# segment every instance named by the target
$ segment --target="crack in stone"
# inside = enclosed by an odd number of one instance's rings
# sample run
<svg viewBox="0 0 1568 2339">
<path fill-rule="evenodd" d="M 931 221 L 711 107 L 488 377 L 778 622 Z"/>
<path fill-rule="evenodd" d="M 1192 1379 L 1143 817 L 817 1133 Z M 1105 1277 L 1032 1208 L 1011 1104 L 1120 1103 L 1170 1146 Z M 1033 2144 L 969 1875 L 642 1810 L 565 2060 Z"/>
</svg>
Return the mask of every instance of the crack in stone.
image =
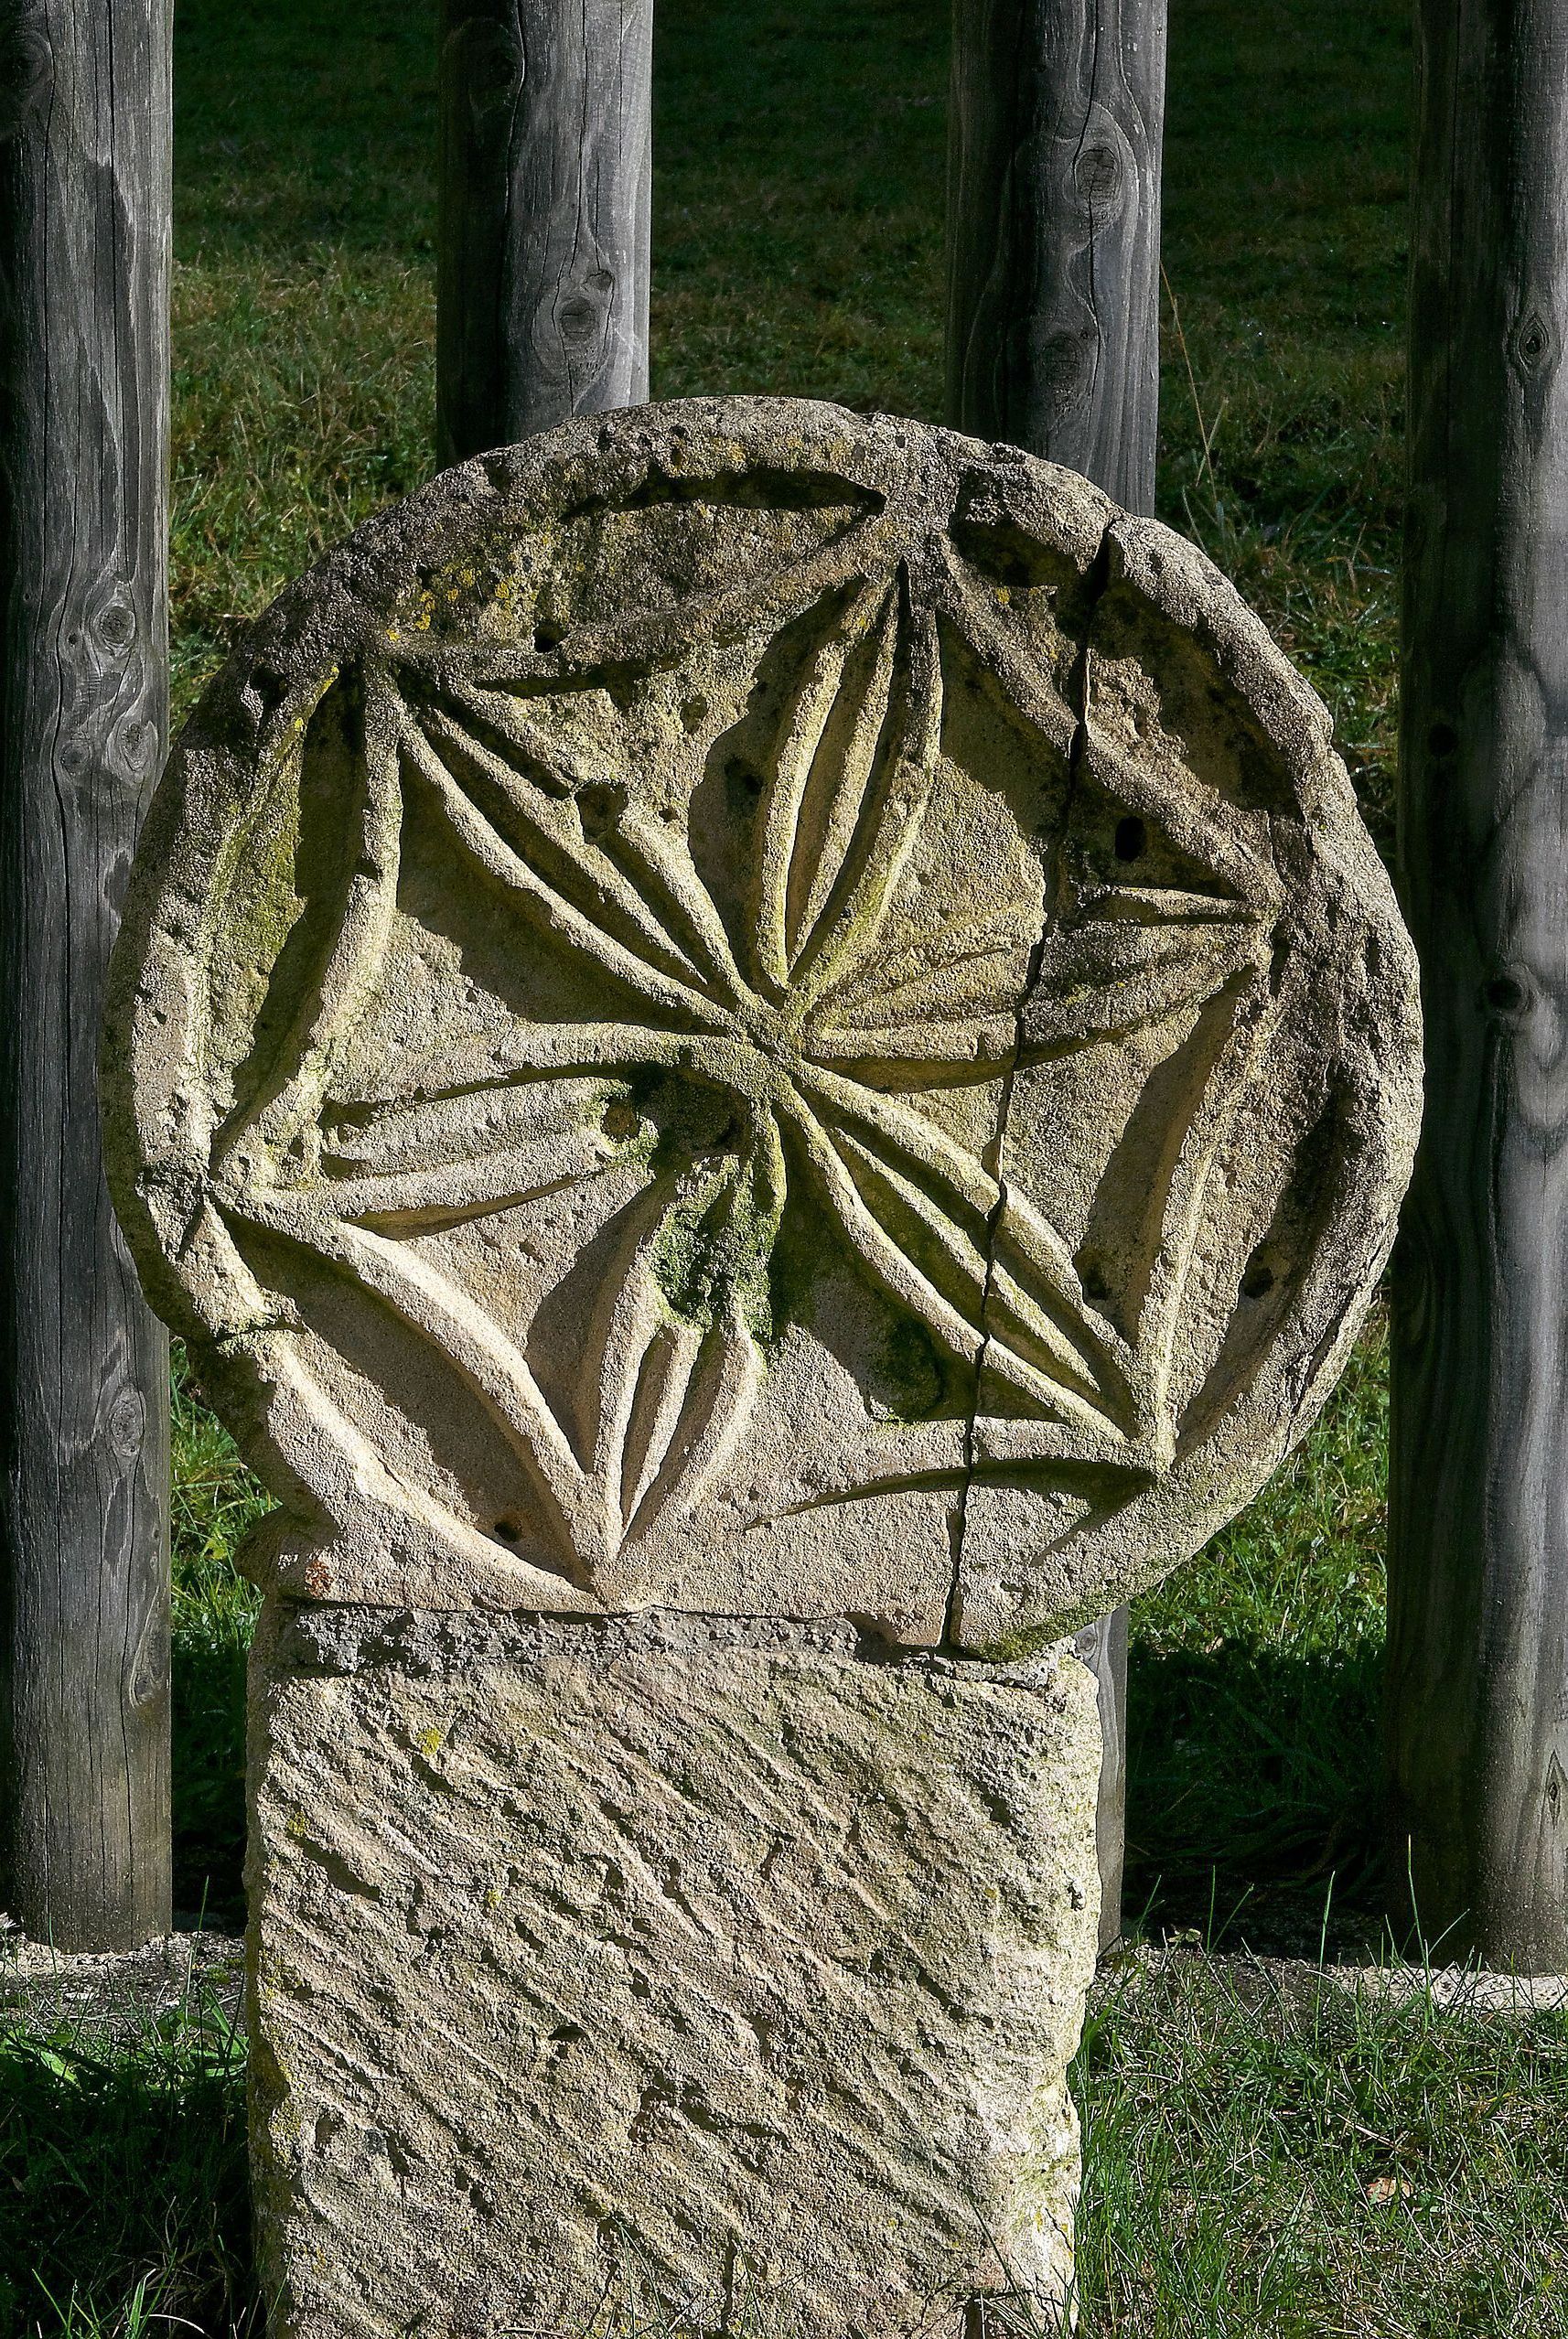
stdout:
<svg viewBox="0 0 1568 2339">
<path fill-rule="evenodd" d="M 1038 982 L 1046 947 L 1058 913 L 1059 889 L 1048 886 L 1041 928 L 1033 946 L 1015 1011 L 1013 1047 L 1004 1078 L 995 1138 L 997 1197 L 987 1221 L 984 1271 L 979 1309 L 981 1342 L 976 1357 L 974 1387 L 963 1443 L 963 1479 L 960 1493 L 950 1581 L 945 1605 L 940 1647 L 952 1645 L 962 1574 L 969 1503 L 976 1471 L 975 1440 L 987 1359 L 992 1341 L 989 1324 L 996 1249 L 1010 1191 L 1004 1167 L 1015 1078 L 1024 1046 L 1024 1023 Z M 1075 726 L 1069 750 L 1069 778 L 1056 853 L 1058 862 L 1070 827 L 1088 738 L 1089 665 L 1095 618 L 1111 582 L 1112 520 L 1105 529 L 1085 577 L 1088 593 L 1081 643 L 1072 679 Z"/>
</svg>

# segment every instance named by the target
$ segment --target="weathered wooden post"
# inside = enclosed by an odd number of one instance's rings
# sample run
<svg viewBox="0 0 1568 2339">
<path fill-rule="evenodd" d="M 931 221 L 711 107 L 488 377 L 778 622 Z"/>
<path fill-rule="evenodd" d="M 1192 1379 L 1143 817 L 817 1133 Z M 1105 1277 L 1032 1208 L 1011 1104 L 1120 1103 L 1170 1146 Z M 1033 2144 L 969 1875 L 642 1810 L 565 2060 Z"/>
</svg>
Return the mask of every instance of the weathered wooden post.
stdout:
<svg viewBox="0 0 1568 2339">
<path fill-rule="evenodd" d="M 170 175 L 170 12 L 164 0 L 5 0 L 0 10 L 0 1730 L 9 1906 L 29 1931 L 68 1947 L 124 1947 L 169 1926 L 166 1336 L 146 1309 L 113 1218 L 100 1164 L 97 1066 L 100 995 L 142 807 L 161 764 L 166 724 L 166 575 Z"/>
<path fill-rule="evenodd" d="M 1422 958 L 1428 1061 L 1426 1127 L 1397 1261 L 1393 1322 L 1388 1705 L 1392 1908 L 1407 1928 L 1414 1908 L 1427 1939 L 1527 1971 L 1568 1965 L 1568 5 L 1558 0 L 1454 8 L 1426 0 L 1417 10 L 1419 73 L 1410 336 L 1410 488 L 1406 547 L 1400 860 L 1405 904 Z"/>
<path fill-rule="evenodd" d="M 950 125 L 948 416 L 956 428 L 1012 443 L 1084 473 L 1128 510 L 1154 511 L 1158 396 L 1159 234 L 1166 0 L 955 0 Z M 1127 1614 L 1121 1610 L 1080 1636 L 1080 1653 L 1097 1674 L 1104 1743 L 1099 1814 L 1102 1947 L 1120 1933 L 1124 1836 Z"/>
<path fill-rule="evenodd" d="M 441 14 L 437 374 L 437 439 L 442 460 L 450 462 L 588 413 L 642 402 L 648 395 L 652 0 L 586 0 L 567 9 L 553 0 L 443 0 Z"/>
</svg>

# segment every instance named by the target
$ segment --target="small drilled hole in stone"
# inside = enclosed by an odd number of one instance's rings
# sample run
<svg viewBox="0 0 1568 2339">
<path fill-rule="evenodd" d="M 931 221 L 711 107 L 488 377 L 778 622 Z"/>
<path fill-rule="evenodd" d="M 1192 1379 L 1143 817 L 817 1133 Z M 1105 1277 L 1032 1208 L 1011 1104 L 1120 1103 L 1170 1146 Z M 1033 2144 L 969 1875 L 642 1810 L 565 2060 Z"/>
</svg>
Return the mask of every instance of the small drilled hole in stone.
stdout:
<svg viewBox="0 0 1568 2339">
<path fill-rule="evenodd" d="M 1241 1288 L 1243 1295 L 1249 1299 L 1255 1300 L 1265 1297 L 1273 1288 L 1276 1279 L 1273 1269 L 1265 1263 L 1260 1262 L 1249 1268 L 1242 1281 Z"/>
<path fill-rule="evenodd" d="M 1526 996 L 1524 986 L 1517 978 L 1506 975 L 1495 978 L 1487 983 L 1485 995 L 1488 1005 L 1500 1014 L 1515 1014 L 1525 1005 Z"/>
<path fill-rule="evenodd" d="M 580 790 L 575 799 L 582 826 L 586 835 L 596 836 L 617 824 L 626 810 L 629 800 L 627 788 L 616 783 L 605 782 L 593 784 Z"/>
<path fill-rule="evenodd" d="M 1452 725 L 1443 721 L 1436 721 L 1430 726 L 1428 736 L 1428 747 L 1433 756 L 1444 757 L 1453 755 L 1459 745 L 1457 733 Z"/>
<path fill-rule="evenodd" d="M 492 1531 L 495 1538 L 507 1545 L 514 1545 L 520 1540 L 520 1530 L 516 1521 L 509 1518 L 501 1518 L 495 1522 Z"/>
<path fill-rule="evenodd" d="M 1081 1284 L 1085 1296 L 1099 1305 L 1112 1296 L 1111 1285 L 1101 1261 L 1092 1257 L 1081 1257 L 1078 1262 Z"/>
<path fill-rule="evenodd" d="M 1136 815 L 1128 815 L 1119 821 L 1115 832 L 1114 847 L 1116 857 L 1123 863 L 1131 863 L 1140 858 L 1145 850 L 1147 842 L 1147 832 L 1145 822 Z"/>
<path fill-rule="evenodd" d="M 556 620 L 542 617 L 535 624 L 533 639 L 535 649 L 543 652 L 554 649 L 565 638 L 566 628 Z"/>
</svg>

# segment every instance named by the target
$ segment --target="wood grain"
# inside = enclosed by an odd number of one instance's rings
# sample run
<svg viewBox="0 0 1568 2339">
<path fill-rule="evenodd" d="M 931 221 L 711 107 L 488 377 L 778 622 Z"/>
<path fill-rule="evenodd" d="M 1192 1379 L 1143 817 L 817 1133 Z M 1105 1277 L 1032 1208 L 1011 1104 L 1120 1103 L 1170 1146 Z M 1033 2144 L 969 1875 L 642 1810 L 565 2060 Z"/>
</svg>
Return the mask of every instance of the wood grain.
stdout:
<svg viewBox="0 0 1568 2339">
<path fill-rule="evenodd" d="M 949 157 L 947 412 L 949 423 L 978 436 L 1012 443 L 1082 472 L 1129 510 L 1153 513 L 1158 411 L 1159 237 L 1166 0 L 954 0 Z M 1121 1932 L 1125 1791 L 1127 1616 L 1124 1609 L 1079 1636 L 1079 1652 L 1098 1678 L 1104 1745 L 1098 1818 L 1103 1947 Z"/>
<path fill-rule="evenodd" d="M 437 295 L 437 442 L 441 460 L 448 463 L 584 414 L 647 400 L 651 166 L 650 109 L 652 0 L 442 0 L 440 39 L 440 149 Z"/>
<path fill-rule="evenodd" d="M 1158 396 L 1159 221 L 1165 40 L 1165 0 L 955 0 L 950 127 L 948 258 L 948 421 L 978 435 L 1014 443 L 1081 471 L 1129 510 L 1153 510 Z"/>
<path fill-rule="evenodd" d="M 1404 906 L 1423 960 L 1428 1117 L 1395 1269 L 1387 1720 L 1392 1914 L 1408 1930 L 1413 1893 L 1422 1929 L 1446 1958 L 1467 1950 L 1529 1972 L 1568 1965 L 1568 4 L 1424 0 L 1418 9 L 1418 114 L 1410 344 L 1411 424 L 1404 626 L 1400 863 Z"/>
<path fill-rule="evenodd" d="M 0 1766 L 5 1786 L 7 1905 L 30 1932 L 71 1948 L 126 1947 L 168 1928 L 170 1911 L 166 1337 L 145 1305 L 110 1209 L 100 1163 L 96 1069 L 101 988 L 142 807 L 161 763 L 166 730 L 166 515 L 170 115 L 168 0 L 5 0 L 0 6 Z"/>
</svg>

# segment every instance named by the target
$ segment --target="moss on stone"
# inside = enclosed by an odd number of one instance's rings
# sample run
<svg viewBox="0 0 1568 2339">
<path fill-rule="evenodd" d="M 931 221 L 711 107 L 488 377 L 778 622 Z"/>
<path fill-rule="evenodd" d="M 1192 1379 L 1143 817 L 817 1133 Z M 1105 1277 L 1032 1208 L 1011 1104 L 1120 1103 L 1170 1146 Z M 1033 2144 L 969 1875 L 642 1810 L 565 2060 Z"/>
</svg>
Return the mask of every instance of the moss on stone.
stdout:
<svg viewBox="0 0 1568 2339">
<path fill-rule="evenodd" d="M 679 1196 L 664 1218 L 650 1259 L 654 1275 L 673 1314 L 705 1328 L 732 1315 L 738 1316 L 762 1346 L 769 1345 L 773 1333 L 768 1267 L 779 1225 L 779 1197 L 768 1181 L 757 1175 L 754 1157 L 732 1157 L 698 1186 Z"/>
<path fill-rule="evenodd" d="M 923 1325 L 909 1316 L 900 1316 L 889 1325 L 882 1345 L 881 1361 L 885 1380 L 885 1395 L 890 1411 L 898 1421 L 914 1422 L 929 1418 L 938 1411 L 947 1388 L 947 1375 L 942 1359 Z"/>
</svg>

